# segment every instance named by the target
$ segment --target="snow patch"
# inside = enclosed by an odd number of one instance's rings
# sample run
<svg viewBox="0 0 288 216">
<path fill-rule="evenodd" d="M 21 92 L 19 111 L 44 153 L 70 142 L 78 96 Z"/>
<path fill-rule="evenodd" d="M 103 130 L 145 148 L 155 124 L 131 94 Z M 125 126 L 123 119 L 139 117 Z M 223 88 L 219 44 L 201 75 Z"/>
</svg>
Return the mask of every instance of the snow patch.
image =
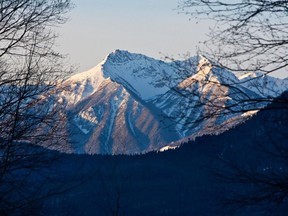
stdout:
<svg viewBox="0 0 288 216">
<path fill-rule="evenodd" d="M 116 95 L 110 100 L 111 109 L 110 114 L 110 119 L 108 128 L 108 132 L 106 138 L 106 140 L 104 144 L 105 151 L 108 153 L 109 151 L 108 144 L 112 134 L 112 131 L 117 114 L 119 109 L 123 103 L 127 102 L 127 98 L 130 96 L 128 94 L 122 86 L 118 91 Z"/>
<path fill-rule="evenodd" d="M 174 150 L 178 148 L 180 146 L 165 146 L 159 149 L 161 150 L 158 151 L 163 152 L 169 150 Z"/>
<path fill-rule="evenodd" d="M 86 110 L 82 111 L 77 115 L 74 118 L 74 122 L 75 122 L 77 127 L 85 134 L 87 134 L 90 132 L 91 128 L 95 127 L 98 123 L 97 116 L 96 116 L 93 108 L 91 107 L 90 107 Z"/>
<path fill-rule="evenodd" d="M 252 116 L 258 112 L 260 110 L 250 110 L 252 111 L 248 111 L 242 114 L 241 115 L 241 116 L 246 117 Z"/>
</svg>

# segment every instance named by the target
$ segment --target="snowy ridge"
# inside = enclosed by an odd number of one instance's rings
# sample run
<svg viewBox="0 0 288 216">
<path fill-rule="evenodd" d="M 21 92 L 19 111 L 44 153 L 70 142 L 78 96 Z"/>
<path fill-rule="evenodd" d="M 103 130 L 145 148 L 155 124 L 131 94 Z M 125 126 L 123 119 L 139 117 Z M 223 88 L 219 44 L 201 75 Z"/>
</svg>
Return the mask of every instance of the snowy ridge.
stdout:
<svg viewBox="0 0 288 216">
<path fill-rule="evenodd" d="M 111 138 L 112 132 L 113 127 L 116 120 L 116 116 L 119 109 L 123 103 L 127 101 L 127 96 L 128 98 L 127 92 L 122 88 L 120 88 L 115 96 L 110 100 L 110 104 L 112 109 L 110 112 L 111 112 L 110 117 L 110 121 L 108 127 L 108 132 L 106 136 L 106 140 L 104 144 L 105 151 L 108 153 L 109 153 L 109 149 L 108 144 Z"/>
<path fill-rule="evenodd" d="M 165 150 L 178 141 L 207 134 L 218 134 L 244 121 L 256 112 L 255 104 L 237 103 L 250 98 L 269 97 L 277 96 L 288 89 L 288 81 L 266 76 L 256 79 L 250 79 L 260 74 L 254 73 L 239 77 L 227 70 L 219 67 L 214 63 L 202 56 L 196 56 L 184 61 L 165 62 L 139 54 L 130 53 L 127 51 L 115 50 L 95 67 L 87 71 L 72 76 L 64 82 L 65 91 L 60 92 L 58 96 L 67 109 L 66 117 L 68 130 L 72 131 L 70 138 L 71 143 L 76 143 L 75 152 L 81 153 L 128 154 L 142 153 L 154 150 Z M 226 107 L 230 106 L 235 113 L 227 113 Z M 243 107 L 248 110 L 255 110 L 250 112 L 240 112 Z M 257 80 L 256 84 L 247 79 Z M 211 114 L 211 118 L 205 117 Z"/>
<path fill-rule="evenodd" d="M 288 80 L 286 79 L 281 79 L 269 76 L 264 74 L 260 72 L 250 72 L 242 75 L 238 77 L 243 86 L 248 88 L 264 97 L 276 97 L 288 89 Z"/>
<path fill-rule="evenodd" d="M 241 80 L 233 73 L 216 65 L 214 66 L 209 60 L 202 56 L 199 56 L 198 60 L 199 60 L 196 70 L 191 72 L 191 76 L 179 83 L 175 91 L 171 91 L 157 98 L 153 103 L 169 117 L 175 120 L 175 129 L 181 138 L 182 138 L 195 134 L 191 137 L 196 137 L 196 134 L 203 135 L 203 134 L 218 133 L 217 131 L 224 131 L 230 128 L 248 118 L 252 115 L 256 113 L 259 106 L 265 106 L 267 103 L 259 104 L 242 102 L 254 98 L 264 97 L 252 89 L 240 84 Z M 274 82 L 274 88 L 278 89 L 276 95 L 269 91 L 266 92 L 270 97 L 279 95 L 286 89 L 287 90 L 288 86 L 281 86 L 284 81 L 276 80 L 279 82 Z M 234 112 L 227 113 L 226 107 L 232 107 Z M 253 110 L 243 113 L 241 111 L 242 109 Z M 272 84 L 276 79 L 270 79 Z M 220 114 L 222 111 L 223 115 Z"/>
<path fill-rule="evenodd" d="M 151 99 L 168 91 L 170 87 L 168 87 L 163 79 L 163 75 L 170 76 L 175 73 L 175 68 L 168 64 L 161 61 L 150 58 L 140 54 L 132 54 L 126 51 L 117 50 L 107 56 L 104 64 L 103 65 L 103 73 L 112 80 L 124 86 L 142 99 L 147 100 Z"/>
<path fill-rule="evenodd" d="M 172 77 L 175 73 L 175 66 L 140 54 L 133 54 L 126 51 L 116 50 L 111 53 L 100 63 L 95 67 L 87 71 L 71 76 L 65 83 L 65 85 L 70 86 L 73 92 L 69 91 L 70 92 L 63 96 L 66 98 L 69 105 L 75 104 L 81 100 L 91 95 L 96 92 L 104 80 L 111 79 L 111 80 L 120 84 L 143 100 L 149 100 L 168 91 L 167 81 L 162 77 Z"/>
<path fill-rule="evenodd" d="M 63 91 L 61 95 L 62 97 L 66 99 L 68 105 L 72 105 L 88 97 L 97 91 L 99 87 L 105 79 L 106 80 L 110 78 L 105 76 L 102 71 L 102 69 L 104 61 L 103 61 L 95 67 L 85 72 L 80 73 L 72 76 L 64 82 L 64 85 L 69 87 L 67 91 Z"/>
</svg>

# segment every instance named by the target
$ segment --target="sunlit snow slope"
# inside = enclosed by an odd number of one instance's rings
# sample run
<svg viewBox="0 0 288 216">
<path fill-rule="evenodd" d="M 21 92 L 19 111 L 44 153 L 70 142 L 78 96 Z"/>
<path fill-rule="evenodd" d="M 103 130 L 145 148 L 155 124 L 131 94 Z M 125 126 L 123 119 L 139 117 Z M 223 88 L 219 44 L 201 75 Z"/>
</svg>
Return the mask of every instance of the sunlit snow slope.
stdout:
<svg viewBox="0 0 288 216">
<path fill-rule="evenodd" d="M 154 150 L 159 150 L 166 146 L 174 146 L 180 139 L 191 138 L 205 134 L 216 134 L 226 130 L 250 116 L 247 111 L 255 108 L 255 104 L 241 104 L 239 101 L 249 98 L 259 98 L 265 96 L 273 96 L 278 95 L 288 88 L 287 80 L 277 80 L 271 77 L 265 76 L 265 81 L 257 84 L 257 88 L 251 87 L 251 81 L 243 82 L 247 78 L 255 75 L 252 74 L 238 78 L 233 73 L 215 66 L 208 60 L 200 55 L 184 61 L 166 62 L 158 60 L 139 54 L 134 54 L 127 51 L 116 50 L 109 55 L 95 67 L 85 72 L 74 75 L 65 81 L 61 87 L 65 89 L 57 95 L 58 101 L 64 104 L 66 110 L 64 114 L 67 120 L 67 132 L 71 147 L 76 153 L 127 154 L 142 153 Z M 267 89 L 260 93 L 259 89 L 271 84 L 271 91 Z M 230 106 L 234 109 L 232 113 L 226 112 Z"/>
</svg>

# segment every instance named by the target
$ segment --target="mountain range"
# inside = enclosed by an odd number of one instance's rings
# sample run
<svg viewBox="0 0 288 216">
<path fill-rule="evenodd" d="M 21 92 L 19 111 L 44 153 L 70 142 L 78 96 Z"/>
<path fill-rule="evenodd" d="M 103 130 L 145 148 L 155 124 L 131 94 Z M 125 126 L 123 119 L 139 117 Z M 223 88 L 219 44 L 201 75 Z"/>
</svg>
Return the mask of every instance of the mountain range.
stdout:
<svg viewBox="0 0 288 216">
<path fill-rule="evenodd" d="M 1 198 L 1 213 L 5 215 L 29 215 L 34 214 L 55 215 L 226 215 L 286 215 L 288 203 L 287 194 L 287 130 L 288 126 L 287 91 L 279 97 L 275 97 L 287 89 L 287 80 L 278 79 L 257 72 L 238 75 L 218 66 L 217 63 L 202 56 L 197 56 L 181 61 L 166 62 L 116 49 L 94 68 L 88 71 L 74 75 L 60 83 L 54 88 L 34 100 L 24 100 L 21 117 L 26 124 L 16 124 L 19 130 L 29 128 L 28 136 L 9 144 L 6 153 L 13 155 L 6 160 L 8 173 L 2 176 L 3 182 L 0 186 Z M 0 96 L 7 100 L 18 86 L 2 86 L 3 91 Z M 35 133 L 42 135 L 44 130 L 44 137 L 34 144 L 31 139 Z M 56 150 L 54 146 L 43 146 L 46 142 L 55 144 L 60 144 Z M 3 132 L 9 125 L 4 122 Z M 2 132 L 1 139 L 5 141 L 5 136 Z M 28 86 L 34 90 L 34 85 Z M 47 113 L 52 115 L 46 118 Z"/>
<path fill-rule="evenodd" d="M 288 210 L 287 187 L 287 174 L 288 167 L 287 160 L 288 118 L 287 93 L 282 95 L 282 102 L 270 104 L 267 110 L 261 110 L 244 123 L 235 127 L 216 136 L 202 136 L 186 143 L 176 149 L 163 152 L 151 152 L 144 154 L 131 156 L 123 155 L 115 155 L 61 154 L 58 160 L 50 161 L 50 165 L 42 168 L 41 173 L 50 173 L 52 168 L 54 174 L 43 182 L 38 179 L 45 175 L 38 176 L 39 169 L 36 171 L 37 181 L 30 178 L 27 183 L 31 187 L 31 193 L 41 197 L 41 193 L 37 186 L 44 186 L 42 193 L 46 193 L 48 184 L 52 191 L 53 187 L 60 188 L 63 192 L 42 200 L 42 213 L 46 215 L 104 215 L 116 214 L 121 215 L 234 215 L 240 216 L 249 215 L 257 216 L 262 215 L 271 215 L 286 216 Z M 32 208 L 30 202 L 28 207 Z"/>
<path fill-rule="evenodd" d="M 265 106 L 270 101 L 261 99 L 273 98 L 288 89 L 288 81 L 253 72 L 238 76 L 202 56 L 197 56 L 181 61 L 166 62 L 154 59 L 141 54 L 136 54 L 116 49 L 95 67 L 87 71 L 72 76 L 62 83 L 56 96 L 58 102 L 64 105 L 65 121 L 69 152 L 95 154 L 135 154 L 172 148 L 183 142 L 205 134 L 219 134 L 244 121 L 256 112 L 261 107 Z"/>
</svg>

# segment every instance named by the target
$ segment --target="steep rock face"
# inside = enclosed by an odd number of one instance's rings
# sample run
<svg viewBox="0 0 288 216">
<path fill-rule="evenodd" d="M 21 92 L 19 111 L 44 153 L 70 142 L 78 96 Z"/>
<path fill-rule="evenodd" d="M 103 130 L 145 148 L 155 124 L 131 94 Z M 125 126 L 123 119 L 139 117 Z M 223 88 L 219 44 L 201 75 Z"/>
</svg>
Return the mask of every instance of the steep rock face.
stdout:
<svg viewBox="0 0 288 216">
<path fill-rule="evenodd" d="M 259 98 L 260 96 L 239 84 L 240 80 L 231 72 L 222 68 L 214 67 L 205 57 L 199 57 L 195 71 L 192 71 L 191 75 L 180 82 L 173 88 L 164 94 L 156 98 L 153 102 L 157 108 L 161 109 L 164 114 L 168 117 L 174 119 L 175 123 L 175 129 L 182 138 L 189 136 L 192 138 L 206 134 L 216 134 L 222 132 L 243 121 L 249 116 L 248 114 L 243 116 L 242 114 L 249 110 L 255 108 L 244 102 L 248 98 Z"/>
<path fill-rule="evenodd" d="M 113 53 L 109 54 L 103 67 L 104 73 L 111 78 L 115 82 L 119 83 L 142 99 L 143 100 L 147 100 L 156 96 L 164 93 L 170 89 L 165 85 L 165 80 L 162 79 L 164 75 L 170 76 L 174 73 L 175 69 L 169 65 L 162 61 L 158 61 L 139 54 L 132 54 L 125 51 L 121 51 L 117 50 Z"/>
<path fill-rule="evenodd" d="M 173 73 L 174 67 L 161 61 L 158 61 L 139 54 L 132 54 L 126 51 L 117 50 L 108 55 L 100 64 L 88 71 L 73 76 L 64 82 L 65 90 L 59 94 L 59 99 L 67 108 L 67 119 L 69 119 L 69 126 L 70 140 L 76 152 L 81 153 L 93 153 L 113 154 L 126 153 L 130 154 L 157 150 L 165 144 L 178 140 L 179 136 L 173 130 L 169 129 L 169 120 L 162 121 L 158 111 L 149 106 L 145 101 L 169 90 L 161 76 L 163 73 L 169 76 Z"/>
<path fill-rule="evenodd" d="M 122 153 L 130 154 L 155 150 L 169 142 L 173 141 L 172 138 L 177 139 L 178 137 L 167 133 L 163 130 L 164 126 L 153 113 L 130 95 L 123 86 L 109 80 L 102 82 L 97 91 L 83 101 L 68 109 L 72 135 L 71 142 L 75 142 L 75 147 L 78 148 L 78 152 L 112 154 L 118 154 Z"/>
<path fill-rule="evenodd" d="M 214 66 L 210 61 L 203 57 L 197 56 L 184 61 L 177 61 L 168 63 L 150 58 L 140 54 L 133 54 L 126 51 L 117 50 L 108 55 L 100 64 L 88 71 L 73 76 L 66 80 L 62 86 L 65 90 L 60 92 L 57 96 L 59 101 L 66 107 L 66 115 L 69 138 L 72 148 L 76 153 L 127 154 L 142 153 L 154 150 L 158 150 L 172 142 L 176 142 L 184 138 L 193 138 L 206 134 L 216 134 L 222 132 L 243 121 L 251 115 L 249 111 L 257 108 L 255 103 L 242 102 L 252 98 L 259 98 L 264 97 L 253 88 L 249 88 L 243 77 L 239 78 L 228 70 Z M 280 94 L 285 88 L 274 86 Z M 271 83 L 274 78 L 266 77 Z M 276 92 L 266 91 L 268 95 Z M 277 82 L 281 87 L 283 82 Z"/>
</svg>

